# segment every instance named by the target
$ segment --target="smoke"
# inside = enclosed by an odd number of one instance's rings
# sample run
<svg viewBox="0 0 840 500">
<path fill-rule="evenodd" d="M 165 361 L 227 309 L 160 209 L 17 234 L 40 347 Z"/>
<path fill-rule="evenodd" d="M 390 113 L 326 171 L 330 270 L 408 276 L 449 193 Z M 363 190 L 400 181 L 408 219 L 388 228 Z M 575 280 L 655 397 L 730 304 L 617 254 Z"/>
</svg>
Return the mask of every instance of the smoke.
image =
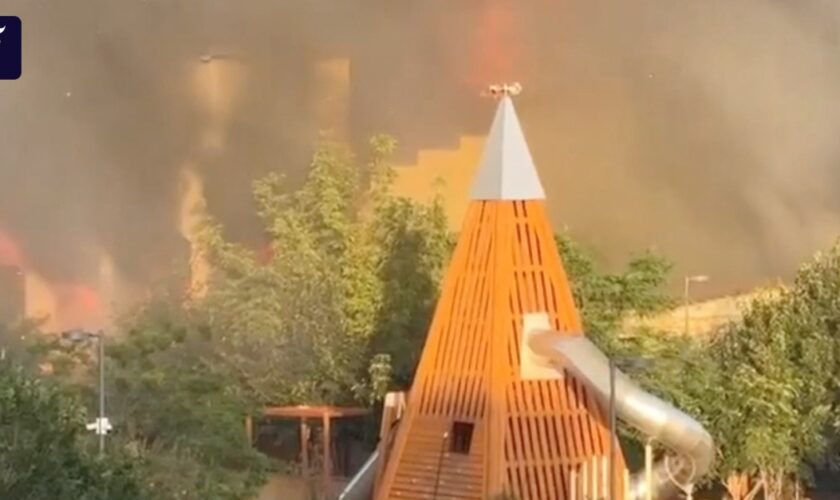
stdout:
<svg viewBox="0 0 840 500">
<path fill-rule="evenodd" d="M 793 2 L 749 1 L 669 2 L 648 0 L 637 2 L 581 2 L 552 19 L 540 19 L 558 34 L 555 42 L 542 44 L 537 57 L 551 70 L 540 75 L 537 89 L 522 100 L 522 114 L 553 202 L 556 220 L 565 220 L 573 230 L 614 260 L 629 249 L 652 245 L 677 262 L 677 272 L 711 274 L 707 292 L 731 291 L 781 276 L 789 278 L 798 263 L 819 248 L 828 246 L 840 233 L 837 180 L 840 145 L 835 138 L 840 122 L 840 62 L 837 58 L 840 3 L 815 1 Z"/>
<path fill-rule="evenodd" d="M 327 0 L 300 2 L 196 0 L 84 0 L 12 0 L 5 11 L 19 15 L 24 23 L 24 76 L 0 86 L 0 226 L 47 280 L 94 285 L 100 280 L 102 256 L 107 255 L 119 280 L 138 285 L 167 272 L 173 261 L 185 259 L 189 246 L 179 232 L 181 179 L 186 168 L 202 177 L 208 208 L 228 225 L 233 237 L 256 242 L 260 237 L 250 199 L 250 180 L 273 169 L 288 173 L 292 184 L 301 178 L 318 131 L 312 100 L 312 62 L 320 58 L 351 57 L 350 132 L 356 142 L 375 130 L 396 134 L 406 158 L 420 148 L 454 146 L 461 134 L 486 132 L 493 106 L 477 97 L 484 80 L 518 79 L 526 86 L 518 105 L 558 226 L 566 226 L 614 262 L 629 251 L 653 245 L 678 264 L 678 271 L 709 273 L 717 290 L 745 287 L 777 275 L 788 275 L 800 259 L 831 242 L 838 232 L 838 143 L 833 138 L 840 122 L 840 60 L 836 59 L 840 8 L 833 1 L 710 0 L 705 2 L 573 0 L 563 2 Z"/>
</svg>

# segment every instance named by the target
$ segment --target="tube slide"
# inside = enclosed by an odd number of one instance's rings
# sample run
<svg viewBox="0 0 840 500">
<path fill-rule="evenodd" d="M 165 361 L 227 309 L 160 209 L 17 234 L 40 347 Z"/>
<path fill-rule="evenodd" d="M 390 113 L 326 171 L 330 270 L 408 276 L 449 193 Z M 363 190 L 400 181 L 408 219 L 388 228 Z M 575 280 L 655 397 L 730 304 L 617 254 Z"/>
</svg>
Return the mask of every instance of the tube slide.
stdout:
<svg viewBox="0 0 840 500">
<path fill-rule="evenodd" d="M 651 484 L 646 481 L 644 471 L 631 476 L 628 500 L 645 500 L 650 489 L 651 498 L 662 500 L 674 497 L 680 491 L 676 484 L 685 485 L 694 483 L 710 470 L 715 452 L 712 437 L 696 420 L 668 403 L 644 391 L 617 369 L 615 375 L 615 407 L 617 416 L 650 438 L 665 446 L 673 453 L 654 465 Z M 557 370 L 566 370 L 587 386 L 602 406 L 608 408 L 610 396 L 610 377 L 609 360 L 592 342 L 582 335 L 569 336 L 543 330 L 527 332 L 529 348 L 538 356 L 545 359 Z"/>
</svg>

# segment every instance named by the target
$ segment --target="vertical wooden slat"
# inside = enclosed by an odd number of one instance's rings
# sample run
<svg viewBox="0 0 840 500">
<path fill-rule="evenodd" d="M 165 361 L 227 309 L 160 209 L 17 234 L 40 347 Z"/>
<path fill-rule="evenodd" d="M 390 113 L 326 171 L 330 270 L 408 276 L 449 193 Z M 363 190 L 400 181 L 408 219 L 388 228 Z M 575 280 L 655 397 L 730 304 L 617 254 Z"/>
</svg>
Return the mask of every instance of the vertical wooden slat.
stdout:
<svg viewBox="0 0 840 500">
<path fill-rule="evenodd" d="M 547 478 L 548 495 L 550 499 L 556 499 L 560 498 L 558 483 L 558 470 L 554 465 L 556 460 L 561 457 L 555 446 L 555 441 L 550 432 L 544 415 L 539 415 L 536 419 L 541 442 L 543 446 L 542 451 L 542 455 L 545 466 L 545 471 Z M 539 407 L 544 408 L 548 407 L 543 393 L 546 389 L 543 382 L 537 382 L 536 387 L 539 397 Z"/>
<path fill-rule="evenodd" d="M 467 323 L 462 327 L 464 331 L 459 336 L 460 342 L 456 343 L 456 352 L 465 353 L 459 361 L 456 357 L 453 373 L 459 371 L 462 377 L 461 382 L 455 394 L 455 398 L 459 405 L 453 414 L 465 417 L 469 414 L 468 407 L 472 405 L 472 400 L 475 396 L 472 391 L 472 361 L 479 346 L 480 331 L 484 326 L 483 316 L 487 315 L 483 307 L 487 303 L 483 298 L 489 291 L 486 269 L 482 269 L 480 265 L 486 262 L 485 255 L 491 252 L 491 239 L 486 238 L 478 238 L 474 250 L 478 266 L 474 273 L 476 279 L 473 283 L 474 291 L 467 313 Z"/>
<path fill-rule="evenodd" d="M 546 409 L 542 396 L 540 381 L 527 381 L 523 383 L 528 392 L 529 408 L 529 414 L 527 418 L 531 439 L 535 442 L 534 451 L 536 465 L 535 472 L 537 484 L 542 495 L 548 498 L 555 498 L 549 464 L 551 460 L 547 438 L 542 423 L 542 418 L 535 417 Z M 543 274 L 537 270 L 537 254 L 533 237 L 533 232 L 525 222 L 522 232 L 523 239 L 520 243 L 520 253 L 522 257 L 523 271 L 530 270 L 523 273 L 529 293 L 526 307 L 528 311 L 546 311 L 547 307 L 538 290 L 536 279 L 537 274 Z M 522 332 L 517 329 L 516 344 L 520 346 L 520 338 Z"/>
<path fill-rule="evenodd" d="M 563 382 L 563 393 L 566 397 L 567 405 L 565 414 L 563 419 L 566 424 L 565 429 L 567 432 L 568 443 L 572 449 L 574 458 L 581 458 L 588 457 L 589 451 L 585 449 L 583 442 L 581 429 L 579 424 L 577 400 L 574 391 L 574 387 L 577 381 L 567 378 Z"/>
<path fill-rule="evenodd" d="M 581 435 L 584 448 L 586 454 L 596 454 L 602 451 L 593 440 L 593 420 L 590 414 L 584 412 L 585 408 L 585 404 L 587 397 L 585 390 L 581 383 L 577 382 L 575 387 L 579 404 L 579 409 L 577 413 L 577 419 L 581 431 Z"/>
<path fill-rule="evenodd" d="M 309 468 L 309 448 L 308 444 L 309 434 L 309 428 L 305 418 L 301 418 L 300 423 L 300 439 L 302 468 L 304 477 L 308 476 Z"/>
<path fill-rule="evenodd" d="M 585 459 L 582 463 L 581 468 L 581 479 L 580 477 L 581 485 L 580 491 L 582 498 L 587 499 L 592 493 L 590 487 L 589 460 Z"/>
<path fill-rule="evenodd" d="M 466 261 L 467 272 L 458 280 L 462 285 L 455 296 L 455 314 L 444 325 L 445 332 L 440 341 L 439 357 L 436 361 L 436 367 L 435 374 L 440 382 L 434 407 L 436 415 L 451 415 L 452 403 L 456 389 L 453 385 L 458 384 L 459 380 L 452 378 L 452 365 L 458 361 L 455 355 L 457 352 L 454 347 L 463 337 L 463 327 L 469 310 L 474 302 L 473 297 L 475 293 L 474 287 L 477 273 L 468 271 L 474 270 L 473 258 Z M 475 247 L 482 233 L 482 225 L 478 224 L 467 236 L 467 255 L 471 256 L 475 254 Z M 479 217 L 483 214 L 483 206 L 479 211 Z"/>
<path fill-rule="evenodd" d="M 489 496 L 495 495 L 503 491 L 504 485 L 503 479 L 506 466 L 503 459 L 504 437 L 508 414 L 505 404 L 509 375 L 506 370 L 507 315 L 495 313 L 493 317 L 490 332 L 490 351 L 488 399 L 490 403 L 488 434 L 487 461 L 485 484 L 485 493 Z M 495 216 L 494 226 L 493 288 L 495 305 L 500 306 L 498 312 L 504 311 L 503 307 L 510 292 L 509 278 L 512 272 L 509 252 L 511 237 L 511 208 L 509 204 L 495 204 L 494 208 Z"/>
<path fill-rule="evenodd" d="M 608 485 L 610 481 L 609 472 L 608 460 L 609 460 L 608 456 L 603 456 L 598 458 L 600 458 L 601 466 L 600 470 L 601 480 L 601 494 L 604 498 L 608 496 Z"/>
<path fill-rule="evenodd" d="M 332 468 L 331 445 L 331 419 L 328 413 L 325 412 L 322 419 L 322 425 L 323 467 L 323 491 L 326 498 L 332 498 Z"/>
<path fill-rule="evenodd" d="M 477 347 L 475 340 L 477 332 L 484 327 L 483 318 L 479 316 L 482 303 L 481 299 L 486 291 L 487 271 L 482 265 L 486 262 L 484 253 L 490 253 L 492 246 L 492 235 L 490 231 L 484 230 L 477 233 L 470 251 L 475 258 L 474 263 L 469 272 L 466 291 L 469 295 L 465 297 L 465 303 L 461 313 L 466 320 L 455 329 L 452 335 L 456 340 L 454 351 L 456 355 L 450 357 L 450 369 L 452 373 L 469 374 L 469 368 L 465 368 L 464 357 L 470 357 Z M 454 397 L 462 406 L 467 380 L 462 378 L 454 392 Z M 465 410 L 461 409 L 449 415 L 457 413 L 464 416 Z M 482 219 L 487 215 L 483 209 L 481 215 Z M 463 353 L 461 357 L 456 354 Z"/>
</svg>

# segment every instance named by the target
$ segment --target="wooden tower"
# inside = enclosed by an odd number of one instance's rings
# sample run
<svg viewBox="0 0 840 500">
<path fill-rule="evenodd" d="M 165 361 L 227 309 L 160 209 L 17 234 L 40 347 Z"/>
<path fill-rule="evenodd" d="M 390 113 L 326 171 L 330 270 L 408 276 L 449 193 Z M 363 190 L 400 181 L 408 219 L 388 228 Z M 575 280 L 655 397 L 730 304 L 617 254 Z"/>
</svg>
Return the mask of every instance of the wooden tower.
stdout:
<svg viewBox="0 0 840 500">
<path fill-rule="evenodd" d="M 548 312 L 553 329 L 578 334 L 582 328 L 546 212 L 544 193 L 508 92 L 502 92 L 454 255 L 448 269 L 405 412 L 390 450 L 384 456 L 384 468 L 375 492 L 375 499 L 460 499 L 491 500 L 497 498 L 532 500 L 605 498 L 610 432 L 602 411 L 580 383 L 553 370 L 529 363 L 522 349 L 523 313 Z M 616 491 L 623 492 L 624 474 L 616 474 Z M 621 454 L 617 451 L 616 470 L 625 470 Z"/>
</svg>

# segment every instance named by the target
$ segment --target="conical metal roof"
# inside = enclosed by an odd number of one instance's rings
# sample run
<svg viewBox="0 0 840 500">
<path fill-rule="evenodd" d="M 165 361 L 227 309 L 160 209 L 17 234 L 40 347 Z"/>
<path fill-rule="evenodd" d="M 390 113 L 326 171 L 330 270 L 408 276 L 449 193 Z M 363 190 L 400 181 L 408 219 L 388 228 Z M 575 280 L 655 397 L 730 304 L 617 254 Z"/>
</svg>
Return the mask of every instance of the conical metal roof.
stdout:
<svg viewBox="0 0 840 500">
<path fill-rule="evenodd" d="M 500 101 L 485 146 L 482 159 L 472 189 L 471 198 L 475 200 L 532 200 L 545 198 L 544 191 L 518 119 L 510 95 L 503 95 Z"/>
</svg>

